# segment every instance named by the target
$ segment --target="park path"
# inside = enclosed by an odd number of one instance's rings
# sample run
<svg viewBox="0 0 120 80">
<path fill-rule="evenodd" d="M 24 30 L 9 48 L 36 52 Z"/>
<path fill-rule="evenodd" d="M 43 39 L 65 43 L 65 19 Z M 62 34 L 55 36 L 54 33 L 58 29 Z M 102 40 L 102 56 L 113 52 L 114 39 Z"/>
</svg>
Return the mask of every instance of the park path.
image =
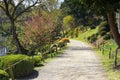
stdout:
<svg viewBox="0 0 120 80">
<path fill-rule="evenodd" d="M 91 48 L 90 46 L 80 41 L 72 40 L 71 39 L 71 43 L 69 45 L 68 49 L 63 52 L 65 53 L 60 55 L 55 59 L 53 60 L 48 63 L 38 71 L 38 75 L 36 77 L 27 79 L 22 79 L 25 80 L 108 80 L 106 76 L 106 74 L 104 70 L 101 62 L 99 58 Z"/>
</svg>

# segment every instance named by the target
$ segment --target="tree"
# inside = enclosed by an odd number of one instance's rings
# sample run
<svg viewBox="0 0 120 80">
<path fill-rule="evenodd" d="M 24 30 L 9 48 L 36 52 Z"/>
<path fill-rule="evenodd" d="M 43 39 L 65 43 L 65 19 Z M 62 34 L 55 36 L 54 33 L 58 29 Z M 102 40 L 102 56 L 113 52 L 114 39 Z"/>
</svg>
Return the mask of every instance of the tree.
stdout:
<svg viewBox="0 0 120 80">
<path fill-rule="evenodd" d="M 51 44 L 52 38 L 50 37 L 54 36 L 52 32 L 53 32 L 54 28 L 54 20 L 52 20 L 52 18 L 50 14 L 45 12 L 44 10 L 43 12 L 39 13 L 36 12 L 36 15 L 32 16 L 34 17 L 30 19 L 25 22 L 25 38 L 24 36 L 25 40 L 24 38 L 25 41 L 22 42 L 24 42 L 24 46 L 25 44 L 31 51 L 29 52 L 37 50 L 41 52 L 42 52 L 43 48 L 47 45 Z"/>
<path fill-rule="evenodd" d="M 116 42 L 118 46 L 119 49 L 120 47 L 120 35 L 118 31 L 118 29 L 115 23 L 115 12 L 120 8 L 119 4 L 120 6 L 120 0 L 113 0 L 115 1 L 111 0 L 107 1 L 108 0 L 78 0 L 80 1 L 83 6 L 84 4 L 84 8 L 85 7 L 88 9 L 93 11 L 98 14 L 102 15 L 106 14 L 107 16 L 110 27 L 110 29 L 114 39 Z"/>
<path fill-rule="evenodd" d="M 63 23 L 64 27 L 68 29 L 68 28 L 73 29 L 74 28 L 74 24 L 75 20 L 73 16 L 69 15 L 63 18 Z"/>
<path fill-rule="evenodd" d="M 83 4 L 82 6 L 79 0 L 64 0 L 64 1 L 61 6 L 61 8 L 63 12 L 63 17 L 67 16 L 68 15 L 73 15 L 73 17 L 74 17 L 76 21 L 75 20 L 76 26 L 80 25 L 89 26 L 87 25 L 92 26 L 88 23 L 90 22 L 94 23 L 94 21 L 98 21 L 94 16 L 95 14 L 91 11 L 93 10 L 89 11 L 88 9 L 84 8 Z"/>
<path fill-rule="evenodd" d="M 11 34 L 13 35 L 13 39 L 17 48 L 17 52 L 20 53 L 26 53 L 26 51 L 22 45 L 21 44 L 18 38 L 18 35 L 16 31 L 17 25 L 16 24 L 19 17 L 23 14 L 28 11 L 38 3 L 40 3 L 40 1 L 38 0 L 0 0 L 0 8 L 4 11 L 6 15 L 9 19 L 11 24 L 10 29 L 11 27 Z M 25 6 L 24 9 L 19 8 L 22 6 L 20 5 L 24 5 Z"/>
</svg>

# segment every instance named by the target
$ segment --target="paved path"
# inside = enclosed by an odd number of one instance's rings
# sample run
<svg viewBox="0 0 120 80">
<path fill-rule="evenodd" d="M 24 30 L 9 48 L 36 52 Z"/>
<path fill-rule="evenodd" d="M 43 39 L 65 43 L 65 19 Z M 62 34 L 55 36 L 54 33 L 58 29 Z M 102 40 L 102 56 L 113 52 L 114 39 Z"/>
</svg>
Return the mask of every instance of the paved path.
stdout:
<svg viewBox="0 0 120 80">
<path fill-rule="evenodd" d="M 85 43 L 79 41 L 73 40 L 72 39 L 70 45 L 69 43 L 69 48 L 66 50 L 65 51 L 63 55 L 59 55 L 55 60 L 53 60 L 48 63 L 39 71 L 37 76 L 34 76 L 34 78 L 26 79 L 23 80 L 109 80 L 106 77 L 105 71 L 103 70 L 102 65 L 99 58 L 90 47 L 90 46 L 85 44 Z"/>
</svg>

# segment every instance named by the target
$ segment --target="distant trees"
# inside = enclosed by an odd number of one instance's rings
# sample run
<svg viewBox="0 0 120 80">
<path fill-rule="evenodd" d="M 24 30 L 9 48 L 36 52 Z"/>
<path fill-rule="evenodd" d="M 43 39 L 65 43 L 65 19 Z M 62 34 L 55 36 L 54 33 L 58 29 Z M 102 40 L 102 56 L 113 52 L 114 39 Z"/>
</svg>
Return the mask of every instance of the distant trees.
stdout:
<svg viewBox="0 0 120 80">
<path fill-rule="evenodd" d="M 71 15 L 75 18 L 75 22 L 76 26 L 81 25 L 87 26 L 88 25 L 92 26 L 91 22 L 92 23 L 93 23 L 98 20 L 94 17 L 94 13 L 93 12 L 88 10 L 89 9 L 84 8 L 83 4 L 82 6 L 79 0 L 64 0 L 64 1 L 61 6 L 61 8 L 63 12 L 63 17 L 68 16 L 66 15 Z"/>
</svg>

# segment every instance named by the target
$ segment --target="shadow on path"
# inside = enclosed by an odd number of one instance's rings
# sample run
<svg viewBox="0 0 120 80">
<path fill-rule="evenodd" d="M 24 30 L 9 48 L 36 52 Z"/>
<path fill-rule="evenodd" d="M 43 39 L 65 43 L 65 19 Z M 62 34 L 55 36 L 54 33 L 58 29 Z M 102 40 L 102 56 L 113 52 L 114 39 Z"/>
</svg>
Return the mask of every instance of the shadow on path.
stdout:
<svg viewBox="0 0 120 80">
<path fill-rule="evenodd" d="M 33 73 L 28 76 L 19 78 L 15 80 L 31 80 L 37 78 L 39 74 L 38 71 L 34 70 Z"/>
<path fill-rule="evenodd" d="M 85 47 L 83 46 L 84 47 L 74 46 L 70 46 L 69 50 L 86 50 L 84 51 L 88 50 L 92 50 L 93 49 L 89 47 Z"/>
</svg>

